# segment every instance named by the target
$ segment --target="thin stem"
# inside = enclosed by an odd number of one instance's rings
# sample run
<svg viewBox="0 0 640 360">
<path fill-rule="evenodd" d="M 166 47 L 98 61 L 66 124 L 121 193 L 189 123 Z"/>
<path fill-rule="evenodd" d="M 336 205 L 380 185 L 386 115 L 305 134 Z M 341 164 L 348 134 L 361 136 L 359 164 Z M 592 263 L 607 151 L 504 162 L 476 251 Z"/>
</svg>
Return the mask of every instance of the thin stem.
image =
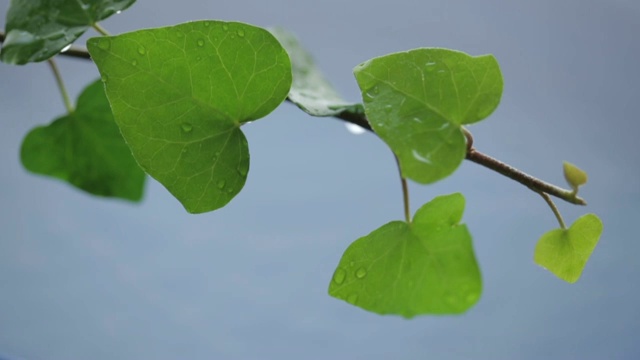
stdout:
<svg viewBox="0 0 640 360">
<path fill-rule="evenodd" d="M 51 58 L 47 60 L 47 61 L 50 66 L 56 80 L 57 85 L 61 94 L 66 108 L 68 113 L 73 113 L 74 109 L 69 97 L 68 93 L 65 87 L 62 77 L 55 61 Z"/>
<path fill-rule="evenodd" d="M 573 192 L 543 181 L 519 170 L 507 164 L 480 152 L 473 147 L 473 138 L 468 130 L 463 127 L 463 131 L 467 139 L 467 160 L 474 162 L 480 165 L 495 171 L 535 191 L 540 191 L 577 205 L 586 205 L 586 201 L 578 196 Z M 358 125 L 368 130 L 373 131 L 364 113 L 347 110 L 333 117 L 341 120 Z M 78 47 L 72 47 L 67 51 L 60 54 L 60 55 L 86 59 L 90 59 L 90 56 L 86 49 Z M 0 32 L 0 42 L 4 40 L 4 33 Z"/>
<path fill-rule="evenodd" d="M 509 165 L 487 155 L 479 152 L 472 148 L 467 154 L 466 159 L 495 171 L 524 185 L 533 190 L 539 192 L 543 192 L 574 204 L 581 205 L 586 205 L 586 201 L 578 196 L 570 190 L 564 189 L 543 181 L 519 170 Z"/>
<path fill-rule="evenodd" d="M 549 195 L 545 193 L 540 191 L 536 191 L 547 203 L 553 212 L 559 224 L 562 229 L 566 229 L 566 226 L 564 221 L 558 209 L 554 203 Z"/>
<path fill-rule="evenodd" d="M 407 223 L 411 223 L 411 217 L 409 197 L 409 193 L 407 180 L 403 177 L 401 168 L 400 163 L 398 157 L 394 155 L 399 173 L 400 178 L 402 187 L 403 197 L 404 212 L 405 218 Z"/>
<path fill-rule="evenodd" d="M 93 23 L 92 26 L 94 29 L 102 35 L 105 36 L 110 36 L 110 33 L 105 29 L 97 23 Z"/>
</svg>

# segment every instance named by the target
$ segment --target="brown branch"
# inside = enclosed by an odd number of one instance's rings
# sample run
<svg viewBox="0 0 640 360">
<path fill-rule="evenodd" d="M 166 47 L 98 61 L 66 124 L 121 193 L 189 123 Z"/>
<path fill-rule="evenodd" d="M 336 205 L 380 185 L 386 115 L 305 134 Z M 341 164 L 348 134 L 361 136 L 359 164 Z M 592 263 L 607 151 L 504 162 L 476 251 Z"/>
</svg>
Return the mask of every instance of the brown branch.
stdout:
<svg viewBox="0 0 640 360">
<path fill-rule="evenodd" d="M 464 133 L 467 139 L 467 152 L 466 159 L 499 173 L 529 188 L 535 192 L 548 194 L 573 204 L 582 205 L 586 205 L 585 200 L 577 196 L 571 190 L 567 190 L 541 180 L 519 170 L 509 165 L 476 150 L 473 146 L 473 138 L 470 132 L 463 127 Z M 373 131 L 368 121 L 363 113 L 355 112 L 346 110 L 334 117 L 344 121 L 358 125 L 370 131 Z M 59 54 L 65 56 L 86 59 L 90 59 L 90 55 L 85 48 L 73 46 L 68 50 Z M 5 34 L 0 31 L 0 42 L 4 42 Z"/>
</svg>

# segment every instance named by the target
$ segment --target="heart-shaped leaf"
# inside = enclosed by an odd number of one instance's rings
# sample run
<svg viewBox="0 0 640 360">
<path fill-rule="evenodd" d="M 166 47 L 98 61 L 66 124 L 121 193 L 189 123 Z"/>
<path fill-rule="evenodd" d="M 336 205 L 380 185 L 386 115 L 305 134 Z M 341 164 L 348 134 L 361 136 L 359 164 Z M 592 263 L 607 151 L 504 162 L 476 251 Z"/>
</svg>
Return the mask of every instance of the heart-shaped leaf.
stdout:
<svg viewBox="0 0 640 360">
<path fill-rule="evenodd" d="M 145 178 L 144 172 L 138 167 L 115 122 L 104 91 L 103 84 L 98 80 L 87 87 L 79 97 L 76 110 L 68 115 L 59 118 L 47 126 L 39 126 L 30 131 L 23 141 L 21 151 L 21 160 L 25 168 L 32 172 L 61 179 L 87 192 L 96 195 L 121 198 L 137 202 L 142 197 Z"/>
<path fill-rule="evenodd" d="M 293 81 L 288 98 L 301 109 L 311 115 L 321 117 L 335 116 L 345 112 L 357 114 L 363 114 L 364 110 L 361 104 L 355 104 L 346 102 L 329 83 L 315 64 L 312 56 L 300 43 L 296 37 L 291 33 L 281 28 L 274 28 L 269 29 L 285 48 L 289 55 L 292 63 Z"/>
<path fill-rule="evenodd" d="M 241 23 L 214 21 L 197 21 L 169 27 L 142 30 L 116 36 L 88 39 L 88 49 L 102 76 L 115 119 L 140 166 L 161 183 L 192 213 L 200 213 L 217 209 L 228 203 L 243 188 L 249 168 L 249 153 L 246 139 L 239 127 L 242 123 L 258 119 L 270 113 L 285 99 L 291 84 L 291 65 L 287 54 L 278 41 L 267 30 Z"/>
<path fill-rule="evenodd" d="M 465 224 L 459 224 L 464 208 L 464 198 L 460 193 L 435 198 L 417 211 L 411 224 L 399 221 L 393 221 L 352 243 L 345 252 L 335 272 L 329 288 L 329 294 L 369 311 L 381 314 L 398 314 L 408 318 L 423 314 L 454 314 L 464 312 L 477 302 L 481 293 L 481 277 L 472 246 L 472 240 Z"/>
<path fill-rule="evenodd" d="M 540 239 L 535 249 L 534 261 L 542 267 L 550 271 L 561 279 L 570 283 L 575 283 L 580 277 L 587 262 L 599 240 L 603 229 L 603 225 L 600 219 L 594 214 L 587 214 L 577 219 L 568 229 L 555 229 L 544 234 Z"/>
<path fill-rule="evenodd" d="M 72 43 L 86 31 L 93 24 L 127 8 L 133 4 L 136 0 L 12 0 L 7 14 L 6 27 L 7 34 L 0 55 L 0 61 L 11 64 L 21 64 L 46 60 L 57 54 L 66 46 Z"/>
<path fill-rule="evenodd" d="M 367 117 L 374 131 L 384 140 L 399 159 L 404 176 L 420 183 L 432 183 L 450 175 L 464 159 L 467 145 L 460 125 L 474 123 L 488 117 L 499 104 L 502 92 L 503 83 L 499 65 L 493 56 L 487 55 L 474 57 L 461 52 L 444 49 L 431 49 L 423 48 L 375 58 L 357 66 L 354 73 L 362 93 Z"/>
</svg>

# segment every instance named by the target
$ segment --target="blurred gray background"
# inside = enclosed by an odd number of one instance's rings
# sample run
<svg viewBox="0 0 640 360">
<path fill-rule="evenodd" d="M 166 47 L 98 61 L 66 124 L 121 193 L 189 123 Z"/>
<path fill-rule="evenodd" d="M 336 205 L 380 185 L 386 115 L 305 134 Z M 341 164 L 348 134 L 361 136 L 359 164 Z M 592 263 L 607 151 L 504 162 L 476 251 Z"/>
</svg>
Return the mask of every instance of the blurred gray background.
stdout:
<svg viewBox="0 0 640 360">
<path fill-rule="evenodd" d="M 540 197 L 518 184 L 468 161 L 451 177 L 432 186 L 411 185 L 413 210 L 436 195 L 460 191 L 468 198 L 464 219 L 470 229 L 485 282 L 481 301 L 464 315 L 405 319 L 369 313 L 327 296 L 328 283 L 344 249 L 353 241 L 389 221 L 402 218 L 401 192 L 393 159 L 384 144 L 371 134 L 354 136 L 337 120 L 310 117 L 286 103 L 266 118 L 243 127 L 251 145 L 251 170 L 244 190 L 225 209 L 202 215 L 188 215 L 161 185 L 150 179 L 144 202 L 139 205 L 90 197 L 61 182 L 25 173 L 18 160 L 20 142 L 29 129 L 63 114 L 64 106 L 46 63 L 19 67 L 0 65 L 0 358 L 34 360 L 75 359 L 640 359 L 640 260 L 640 242 L 637 235 L 640 201 L 637 110 L 640 92 L 640 1 L 534 1 L 335 1 L 160 1 L 140 0 L 128 10 L 101 23 L 114 34 L 199 19 L 237 20 L 263 26 L 279 25 L 295 32 L 313 54 L 329 79 L 348 100 L 358 101 L 359 93 L 351 71 L 356 64 L 378 55 L 420 47 L 447 47 L 474 54 L 494 53 L 501 65 L 505 81 L 502 104 L 490 118 L 472 128 L 478 149 L 563 187 L 562 160 L 574 162 L 590 173 L 589 184 L 580 192 L 590 202 L 587 208 L 558 203 L 568 223 L 588 211 L 600 215 L 606 227 L 580 282 L 569 286 L 532 262 L 537 237 L 558 225 Z M 72 97 L 99 75 L 90 61 L 60 58 L 59 64 Z M 0 12 L 5 13 L 10 1 L 0 0 Z"/>
</svg>

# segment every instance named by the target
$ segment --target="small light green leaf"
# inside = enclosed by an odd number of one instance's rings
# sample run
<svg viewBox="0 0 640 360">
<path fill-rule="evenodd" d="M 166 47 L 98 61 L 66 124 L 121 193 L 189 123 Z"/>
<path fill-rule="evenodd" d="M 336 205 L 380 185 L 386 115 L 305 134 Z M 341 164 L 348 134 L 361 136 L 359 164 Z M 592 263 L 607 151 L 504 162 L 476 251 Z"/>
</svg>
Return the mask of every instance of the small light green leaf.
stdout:
<svg viewBox="0 0 640 360">
<path fill-rule="evenodd" d="M 361 104 L 354 104 L 346 102 L 329 83 L 317 67 L 311 55 L 307 50 L 303 48 L 298 39 L 290 32 L 281 28 L 271 28 L 271 33 L 277 38 L 287 51 L 291 59 L 293 76 L 293 81 L 288 98 L 301 109 L 311 115 L 322 117 L 335 116 L 344 112 L 359 114 L 363 114 L 364 110 Z"/>
<path fill-rule="evenodd" d="M 563 170 L 564 176 L 567 182 L 575 192 L 581 186 L 587 183 L 588 179 L 587 173 L 582 170 L 575 165 L 571 163 L 565 161 L 563 164 Z"/>
<path fill-rule="evenodd" d="M 103 84 L 98 80 L 87 87 L 78 98 L 77 109 L 72 113 L 57 119 L 47 126 L 39 126 L 30 131 L 23 141 L 21 151 L 21 160 L 25 168 L 32 172 L 61 179 L 85 191 L 95 195 L 121 198 L 138 202 L 142 197 L 145 178 L 143 171 L 138 167 L 115 122 L 104 91 Z"/>
<path fill-rule="evenodd" d="M 201 213 L 217 209 L 227 204 L 244 186 L 249 168 L 249 155 L 247 141 L 239 126 L 243 123 L 258 119 L 270 113 L 285 99 L 291 84 L 291 66 L 287 53 L 273 36 L 266 30 L 242 23 L 214 21 L 197 21 L 174 26 L 137 31 L 112 37 L 93 38 L 88 40 L 88 49 L 102 76 L 115 119 L 134 156 L 143 169 L 167 188 L 190 213 Z"/>
<path fill-rule="evenodd" d="M 498 105 L 502 94 L 503 83 L 499 65 L 493 56 L 487 55 L 474 57 L 454 50 L 421 48 L 405 52 L 392 54 L 372 59 L 355 67 L 354 73 L 362 93 L 367 117 L 374 131 L 384 140 L 399 159 L 404 176 L 422 184 L 432 183 L 448 176 L 459 166 L 466 154 L 466 141 L 460 125 L 475 123 L 489 116 Z"/>
<path fill-rule="evenodd" d="M 397 314 L 408 318 L 424 314 L 455 314 L 465 312 L 479 300 L 482 287 L 481 277 L 472 246 L 472 240 L 465 224 L 459 224 L 464 208 L 464 197 L 460 194 L 452 194 L 435 198 L 417 211 L 411 224 L 399 221 L 393 221 L 352 243 L 345 252 L 335 272 L 329 287 L 330 295 L 372 312 L 383 314 Z"/>
<path fill-rule="evenodd" d="M 595 214 L 587 214 L 577 219 L 568 229 L 555 229 L 544 234 L 540 239 L 535 250 L 534 260 L 537 264 L 551 272 L 561 279 L 570 283 L 574 283 L 579 279 L 586 264 L 600 238 L 603 228 L 601 220 Z"/>
<path fill-rule="evenodd" d="M 0 60 L 6 63 L 18 65 L 46 60 L 57 54 L 66 46 L 72 43 L 86 31 L 93 24 L 127 8 L 133 4 L 136 0 L 12 0 L 7 14 L 6 27 L 7 35 L 0 54 Z"/>
</svg>

